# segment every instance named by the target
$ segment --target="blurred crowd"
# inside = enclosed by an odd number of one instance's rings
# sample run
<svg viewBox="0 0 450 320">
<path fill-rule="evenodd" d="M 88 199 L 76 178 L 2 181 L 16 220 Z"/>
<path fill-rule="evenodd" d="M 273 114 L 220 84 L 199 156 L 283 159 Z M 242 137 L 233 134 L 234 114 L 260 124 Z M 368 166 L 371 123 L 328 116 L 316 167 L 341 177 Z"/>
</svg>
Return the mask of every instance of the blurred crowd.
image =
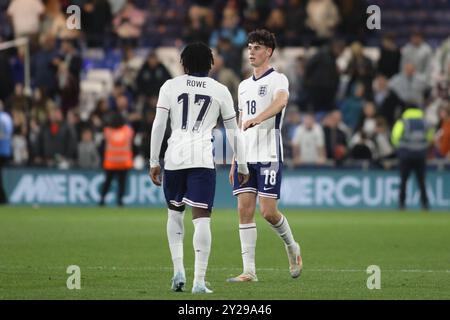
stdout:
<svg viewBox="0 0 450 320">
<path fill-rule="evenodd" d="M 430 146 L 429 159 L 450 158 L 450 35 L 429 45 L 427 36 L 412 24 L 407 38 L 401 43 L 395 33 L 367 30 L 366 25 L 368 3 L 363 0 L 281 0 L 251 1 L 215 0 L 208 1 L 178 0 L 159 1 L 155 0 L 0 0 L 0 42 L 22 37 L 30 38 L 31 64 L 31 93 L 24 85 L 24 59 L 26 52 L 21 47 L 0 51 L 0 112 L 9 114 L 13 123 L 11 164 L 68 168 L 72 167 L 97 168 L 101 166 L 103 129 L 110 121 L 111 111 L 119 111 L 136 132 L 134 147 L 136 167 L 142 167 L 149 156 L 150 135 L 159 89 L 164 82 L 174 76 L 156 53 L 155 49 L 164 46 L 180 48 L 189 41 L 203 41 L 215 49 L 215 63 L 210 75 L 228 87 L 236 103 L 238 83 L 249 75 L 243 60 L 247 33 L 257 28 L 266 28 L 275 33 L 280 51 L 289 47 L 313 48 L 297 56 L 288 70 L 284 70 L 290 81 L 290 101 L 286 111 L 282 132 L 286 163 L 293 165 L 342 165 L 354 161 L 367 161 L 375 166 L 388 166 L 396 153 L 390 142 L 390 129 L 405 107 L 415 105 L 425 109 L 427 125 L 435 129 L 434 145 Z M 105 51 L 120 50 L 120 63 L 113 68 L 114 82 L 109 96 L 95 100 L 95 106 L 86 117 L 81 115 L 80 85 L 86 66 L 84 53 L 92 47 Z M 81 30 L 69 30 L 66 26 L 66 7 L 76 3 L 81 9 Z M 450 13 L 450 6 L 443 1 L 436 1 L 436 7 L 427 9 Z M 365 54 L 364 48 L 369 44 L 378 48 L 379 55 L 376 59 Z M 137 51 L 142 48 L 149 49 L 143 62 L 137 58 Z M 345 65 L 338 63 L 345 50 L 350 53 Z M 382 6 L 384 1 L 375 1 Z"/>
</svg>

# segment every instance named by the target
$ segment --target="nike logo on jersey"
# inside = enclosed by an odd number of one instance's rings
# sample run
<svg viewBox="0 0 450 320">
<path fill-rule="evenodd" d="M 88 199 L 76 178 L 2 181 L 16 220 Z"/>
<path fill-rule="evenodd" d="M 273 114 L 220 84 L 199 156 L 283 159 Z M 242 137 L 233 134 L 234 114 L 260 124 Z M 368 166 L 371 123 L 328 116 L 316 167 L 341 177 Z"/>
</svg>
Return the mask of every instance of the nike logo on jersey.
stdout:
<svg viewBox="0 0 450 320">
<path fill-rule="evenodd" d="M 275 187 L 266 188 L 265 186 L 264 189 L 263 187 L 264 191 L 270 190 L 274 188 Z"/>
<path fill-rule="evenodd" d="M 245 93 L 247 91 L 243 91 L 243 92 L 238 93 L 241 95 Z"/>
</svg>

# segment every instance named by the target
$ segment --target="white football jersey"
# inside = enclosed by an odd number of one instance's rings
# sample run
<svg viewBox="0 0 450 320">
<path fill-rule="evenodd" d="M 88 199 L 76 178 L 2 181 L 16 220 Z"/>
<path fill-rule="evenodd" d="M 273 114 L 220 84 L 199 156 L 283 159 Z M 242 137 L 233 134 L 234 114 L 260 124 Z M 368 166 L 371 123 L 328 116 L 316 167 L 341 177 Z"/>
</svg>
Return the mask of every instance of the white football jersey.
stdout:
<svg viewBox="0 0 450 320">
<path fill-rule="evenodd" d="M 221 114 L 224 121 L 236 117 L 232 97 L 228 89 L 223 85 L 211 78 L 192 76 L 186 74 L 166 81 L 160 89 L 157 107 L 169 111 L 171 130 L 171 135 L 168 141 L 168 146 L 165 156 L 165 168 L 169 170 L 176 170 L 201 167 L 206 168 L 214 168 L 213 145 L 212 129 L 216 126 L 218 118 Z"/>
<path fill-rule="evenodd" d="M 239 86 L 239 108 L 242 118 L 242 123 L 257 116 L 267 108 L 273 101 L 277 92 L 283 90 L 289 93 L 289 85 L 287 77 L 271 68 L 257 79 L 253 76 L 241 82 Z M 281 131 L 281 127 L 284 115 L 285 109 L 284 109 L 276 115 L 262 122 L 262 123 L 243 132 L 246 148 L 246 156 L 247 162 L 270 162 L 283 161 L 283 153 Z"/>
</svg>

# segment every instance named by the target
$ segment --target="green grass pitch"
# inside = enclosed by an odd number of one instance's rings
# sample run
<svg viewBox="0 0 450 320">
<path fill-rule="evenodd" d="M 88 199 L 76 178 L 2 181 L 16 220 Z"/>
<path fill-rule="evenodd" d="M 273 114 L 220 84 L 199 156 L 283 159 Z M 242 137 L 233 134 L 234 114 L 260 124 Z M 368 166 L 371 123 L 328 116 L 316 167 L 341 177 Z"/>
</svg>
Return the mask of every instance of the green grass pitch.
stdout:
<svg viewBox="0 0 450 320">
<path fill-rule="evenodd" d="M 295 236 L 301 244 L 304 266 L 301 278 L 291 279 L 288 270 L 288 261 L 282 242 L 258 214 L 257 220 L 258 228 L 256 263 L 259 283 L 226 283 L 226 278 L 241 273 L 241 262 L 237 215 L 234 210 L 215 210 L 212 219 L 212 244 L 207 279 L 215 293 L 208 295 L 192 295 L 189 291 L 182 293 L 170 292 L 171 262 L 166 236 L 166 209 L 66 208 L 47 208 L 1 207 L 0 212 L 0 299 L 253 299 L 450 299 L 450 214 L 443 212 L 422 213 L 417 211 L 406 212 L 388 211 L 381 212 L 367 211 L 362 212 L 352 211 L 284 210 Z M 191 290 L 193 274 L 192 224 L 189 209 L 186 214 L 185 259 L 188 280 L 187 289 Z M 67 275 L 66 270 L 70 264 L 81 267 L 81 290 L 69 290 L 66 286 Z M 366 285 L 369 275 L 365 272 L 369 265 L 378 265 L 381 270 L 381 289 L 369 290 Z"/>
</svg>

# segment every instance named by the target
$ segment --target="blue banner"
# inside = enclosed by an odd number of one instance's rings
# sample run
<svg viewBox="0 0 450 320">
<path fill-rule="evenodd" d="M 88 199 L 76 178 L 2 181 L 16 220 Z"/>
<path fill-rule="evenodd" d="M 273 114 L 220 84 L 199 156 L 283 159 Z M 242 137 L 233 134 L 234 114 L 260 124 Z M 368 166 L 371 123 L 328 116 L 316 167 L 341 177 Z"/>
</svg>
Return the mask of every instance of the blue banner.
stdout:
<svg viewBox="0 0 450 320">
<path fill-rule="evenodd" d="M 281 191 L 280 207 L 301 208 L 320 208 L 324 209 L 335 208 L 383 209 L 396 208 L 398 203 L 398 195 L 400 179 L 397 171 L 381 171 L 339 170 L 284 170 Z M 103 171 L 32 169 L 5 168 L 3 174 L 5 188 L 10 204 L 17 205 L 27 205 L 90 206 L 97 205 L 100 199 L 100 189 L 104 179 Z M 166 206 L 162 188 L 154 186 L 145 171 L 130 171 L 128 175 L 126 193 L 123 201 L 126 206 L 139 207 L 159 207 Z M 427 190 L 431 207 L 435 209 L 450 211 L 450 171 L 432 171 L 427 174 Z M 236 200 L 231 193 L 232 189 L 228 182 L 228 169 L 218 169 L 217 174 L 216 196 L 214 206 L 218 208 L 236 208 Z M 415 182 L 415 178 L 411 176 L 407 189 L 407 207 L 420 207 L 420 194 Z M 106 198 L 107 204 L 115 204 L 115 195 L 117 187 L 114 183 Z"/>
</svg>

